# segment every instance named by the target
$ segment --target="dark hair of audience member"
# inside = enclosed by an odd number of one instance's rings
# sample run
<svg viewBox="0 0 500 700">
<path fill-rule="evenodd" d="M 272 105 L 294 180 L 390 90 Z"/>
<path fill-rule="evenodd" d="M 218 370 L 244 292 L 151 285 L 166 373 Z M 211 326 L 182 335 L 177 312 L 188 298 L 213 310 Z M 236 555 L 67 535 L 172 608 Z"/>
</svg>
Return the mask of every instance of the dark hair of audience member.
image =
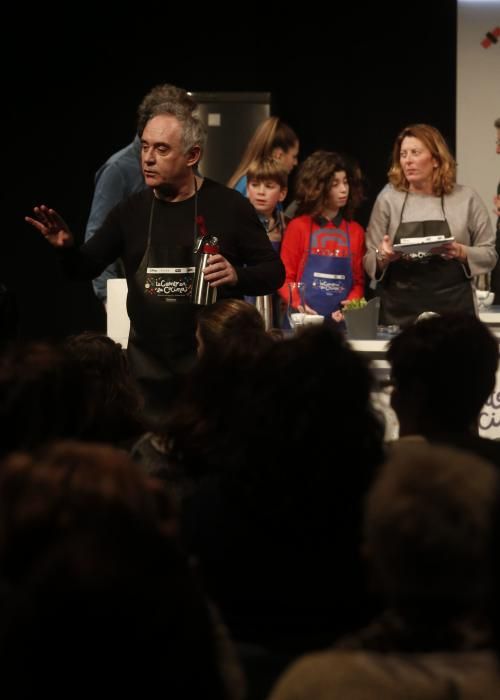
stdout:
<svg viewBox="0 0 500 700">
<path fill-rule="evenodd" d="M 477 424 L 480 411 L 495 386 L 495 377 L 498 364 L 498 343 L 486 325 L 472 315 L 450 314 L 421 320 L 405 329 L 391 340 L 387 354 L 387 358 L 391 366 L 391 378 L 394 385 L 392 403 L 404 430 L 409 423 L 409 432 L 419 432 L 430 437 L 435 434 L 444 433 L 477 432 Z"/>
<path fill-rule="evenodd" d="M 87 331 L 70 337 L 65 342 L 64 347 L 83 372 L 87 402 L 87 419 L 85 432 L 82 437 L 87 440 L 107 442 L 115 444 L 125 444 L 136 439 L 146 428 L 141 413 L 142 400 L 136 384 L 130 372 L 126 355 L 120 344 L 102 334 Z"/>
<path fill-rule="evenodd" d="M 71 697 L 86 698 L 103 693 L 110 697 L 133 692 L 138 697 L 152 697 L 160 687 L 167 697 L 177 699 L 207 697 L 224 700 L 228 697 L 218 665 L 215 639 L 208 607 L 184 556 L 172 542 L 129 518 L 118 515 L 101 523 L 99 516 L 93 524 L 67 533 L 45 551 L 9 602 L 4 633 L 0 639 L 0 658 L 4 669 L 2 687 L 14 686 L 19 695 L 5 697 L 39 698 L 40 694 L 53 698 L 67 698 L 69 686 Z"/>
<path fill-rule="evenodd" d="M 204 481 L 184 510 L 183 534 L 198 557 L 208 590 L 220 606 L 236 639 L 250 641 L 290 654 L 331 643 L 334 637 L 369 621 L 375 609 L 365 590 L 360 552 L 363 499 L 384 456 L 383 426 L 371 403 L 372 375 L 363 357 L 348 346 L 342 334 L 332 326 L 309 327 L 295 337 L 273 343 L 233 380 L 235 397 L 214 428 L 220 433 L 217 456 L 225 464 L 217 483 Z"/>
<path fill-rule="evenodd" d="M 35 457 L 17 453 L 5 461 L 0 472 L 0 567 L 11 588 L 0 641 L 4 688 L 15 682 L 17 697 L 67 697 L 69 678 L 72 697 L 88 697 L 89 692 L 149 692 L 161 686 L 168 697 L 227 697 L 219 666 L 213 622 L 206 601 L 174 536 L 173 516 L 161 485 L 140 472 L 123 451 L 104 446 L 62 442 Z"/>
<path fill-rule="evenodd" d="M 0 420 L 2 436 L 0 443 L 0 456 L 4 456 L 14 450 L 32 450 L 41 445 L 58 438 L 78 438 L 86 429 L 84 384 L 81 371 L 58 346 L 45 342 L 24 342 L 18 341 L 8 346 L 0 355 Z"/>
<path fill-rule="evenodd" d="M 235 299 L 226 299 L 201 308 L 197 316 L 197 328 L 198 354 L 201 358 L 204 354 L 209 362 L 214 354 L 218 354 L 222 349 L 229 354 L 233 352 L 249 352 L 247 345 L 268 347 L 269 342 L 263 318 L 255 306 L 243 300 Z"/>
<path fill-rule="evenodd" d="M 274 344 L 257 359 L 252 382 L 246 385 L 247 395 L 238 403 L 238 412 L 233 418 L 236 428 L 240 425 L 241 439 L 245 442 L 246 465 L 252 464 L 245 477 L 255 481 L 254 486 L 259 489 L 258 483 L 263 479 L 267 483 L 266 492 L 272 502 L 285 480 L 290 493 L 311 489 L 321 491 L 325 484 L 352 475 L 361 489 L 370 483 L 375 468 L 383 459 L 383 426 L 381 417 L 373 410 L 370 397 L 374 381 L 363 357 L 349 348 L 342 334 L 330 326 L 308 328 L 295 338 Z M 342 459 L 348 455 L 349 464 L 356 465 L 356 477 L 352 470 L 334 466 L 337 458 Z M 286 505 L 286 499 L 278 499 L 275 506 L 276 514 Z M 304 469 L 307 465 L 308 478 L 304 482 Z M 338 401 L 338 409 L 331 408 L 334 400 Z M 332 443 L 335 447 L 335 457 L 331 457 Z"/>
<path fill-rule="evenodd" d="M 133 463 L 125 452 L 110 446 L 69 441 L 63 441 L 41 448 L 32 454 L 20 452 L 12 454 L 3 461 L 0 473 L 0 569 L 7 580 L 18 580 L 23 577 L 35 558 L 51 540 L 67 530 L 91 522 L 97 518 L 105 519 L 108 513 L 123 511 L 153 526 L 160 525 L 166 534 L 175 532 L 175 507 L 161 483 L 146 475 Z"/>
<path fill-rule="evenodd" d="M 375 626 L 364 635 L 366 646 L 381 644 L 380 650 L 388 650 L 391 644 L 399 644 L 399 651 L 418 651 L 475 647 L 484 645 L 488 635 L 486 620 L 492 585 L 491 549 L 494 514 L 499 481 L 497 471 L 493 465 L 471 453 L 446 446 L 438 446 L 425 443 L 401 443 L 395 445 L 370 492 L 366 504 L 364 528 L 365 551 L 376 585 L 383 594 L 389 613 L 381 627 Z"/>
<path fill-rule="evenodd" d="M 258 356 L 276 342 L 265 330 L 263 319 L 253 306 L 244 301 L 224 300 L 201 310 L 198 321 L 199 360 L 187 378 L 178 400 L 166 420 L 162 432 L 169 445 L 169 455 L 173 460 L 183 464 L 191 474 L 217 471 L 233 461 L 243 447 L 233 427 L 235 409 L 252 375 L 252 368 Z"/>
</svg>

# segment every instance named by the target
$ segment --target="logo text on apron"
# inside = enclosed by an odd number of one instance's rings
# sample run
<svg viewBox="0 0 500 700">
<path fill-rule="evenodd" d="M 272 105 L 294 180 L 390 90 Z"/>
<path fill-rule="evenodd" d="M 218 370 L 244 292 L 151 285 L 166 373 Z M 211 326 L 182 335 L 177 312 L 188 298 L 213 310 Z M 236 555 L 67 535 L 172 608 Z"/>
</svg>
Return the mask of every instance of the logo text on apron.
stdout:
<svg viewBox="0 0 500 700">
<path fill-rule="evenodd" d="M 191 267 L 147 267 L 144 286 L 146 294 L 161 300 L 167 301 L 181 299 L 188 299 L 191 295 L 195 266 Z"/>
</svg>

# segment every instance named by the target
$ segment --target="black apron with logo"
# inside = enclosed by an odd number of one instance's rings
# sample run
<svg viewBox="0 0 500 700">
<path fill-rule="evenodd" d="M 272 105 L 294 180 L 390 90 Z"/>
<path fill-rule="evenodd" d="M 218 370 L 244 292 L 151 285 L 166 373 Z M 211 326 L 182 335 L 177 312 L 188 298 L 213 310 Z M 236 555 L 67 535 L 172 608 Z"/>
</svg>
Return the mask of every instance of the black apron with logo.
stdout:
<svg viewBox="0 0 500 700">
<path fill-rule="evenodd" d="M 194 268 L 193 240 L 189 245 L 172 245 L 169 241 L 168 231 L 154 233 L 153 224 L 156 198 L 152 199 L 146 250 L 135 275 L 128 280 L 128 291 L 127 306 L 131 322 L 128 346 L 128 356 L 131 368 L 145 398 L 145 412 L 150 419 L 157 419 L 164 413 L 177 390 L 179 380 L 192 366 L 196 357 L 196 343 L 195 336 L 197 307 L 190 302 Z M 194 237 L 196 232 L 197 193 L 195 193 L 194 216 Z"/>
<path fill-rule="evenodd" d="M 425 253 L 407 255 L 389 265 L 380 286 L 381 307 L 380 323 L 390 325 L 407 326 L 414 322 L 420 313 L 430 311 L 440 314 L 448 312 L 458 312 L 475 314 L 472 286 L 466 275 L 463 264 L 455 260 L 445 260 L 439 255 Z M 447 237 L 451 236 L 447 220 L 432 220 L 416 222 L 403 222 L 402 218 L 408 195 L 404 201 L 398 226 L 393 243 L 400 243 L 402 238 L 410 238 L 441 235 Z M 441 198 L 441 206 L 445 217 L 443 198 Z"/>
</svg>

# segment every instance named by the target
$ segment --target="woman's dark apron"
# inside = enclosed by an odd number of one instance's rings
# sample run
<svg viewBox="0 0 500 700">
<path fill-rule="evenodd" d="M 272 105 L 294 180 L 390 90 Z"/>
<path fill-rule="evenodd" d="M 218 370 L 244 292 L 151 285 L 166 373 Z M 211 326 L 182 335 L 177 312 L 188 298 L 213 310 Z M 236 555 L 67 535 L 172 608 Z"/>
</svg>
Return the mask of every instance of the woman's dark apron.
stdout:
<svg viewBox="0 0 500 700">
<path fill-rule="evenodd" d="M 127 352 L 131 368 L 145 399 L 145 412 L 148 418 L 156 420 L 164 413 L 177 392 L 180 379 L 192 367 L 196 357 L 196 343 L 195 336 L 197 307 L 190 302 L 194 271 L 194 242 L 188 246 L 171 245 L 168 231 L 163 231 L 160 236 L 153 226 L 156 201 L 154 196 L 151 206 L 146 249 L 136 273 L 128 281 L 127 307 L 131 323 Z M 194 240 L 196 237 L 197 191 L 194 198 Z"/>
<path fill-rule="evenodd" d="M 346 299 L 353 285 L 353 279 L 349 231 L 338 227 L 330 227 L 322 228 L 312 231 L 312 222 L 308 256 L 301 279 L 306 284 L 305 293 L 306 304 L 316 311 L 317 313 L 329 318 L 333 312 L 341 308 L 340 302 Z"/>
<path fill-rule="evenodd" d="M 380 323 L 390 325 L 394 324 L 403 327 L 411 325 L 422 312 L 430 311 L 440 314 L 451 312 L 475 314 L 472 286 L 466 275 L 463 264 L 455 260 L 445 260 L 441 256 L 428 253 L 407 255 L 389 265 L 380 286 L 381 307 Z M 409 238 L 440 235 L 447 237 L 452 236 L 445 216 L 443 198 L 441 196 L 441 204 L 444 220 L 432 220 L 416 222 L 403 222 L 402 218 L 408 195 L 407 193 L 401 211 L 400 220 L 393 243 L 400 243 L 402 238 Z"/>
</svg>

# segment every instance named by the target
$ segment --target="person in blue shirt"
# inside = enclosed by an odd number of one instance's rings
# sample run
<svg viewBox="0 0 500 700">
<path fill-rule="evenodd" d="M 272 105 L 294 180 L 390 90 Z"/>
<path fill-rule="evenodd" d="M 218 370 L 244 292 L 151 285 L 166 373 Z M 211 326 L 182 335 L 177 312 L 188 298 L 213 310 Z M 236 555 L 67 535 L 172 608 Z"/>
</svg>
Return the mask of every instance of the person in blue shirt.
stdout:
<svg viewBox="0 0 500 700">
<path fill-rule="evenodd" d="M 183 105 L 191 112 L 197 107 L 196 103 L 184 89 L 168 84 L 159 84 L 145 95 L 138 108 L 137 134 L 132 142 L 111 156 L 98 170 L 95 177 L 95 190 L 85 233 L 85 241 L 89 240 L 100 227 L 113 207 L 127 197 L 146 188 L 141 166 L 141 142 L 140 137 L 153 109 L 159 104 L 174 101 Z M 107 280 L 125 276 L 122 267 L 121 262 L 118 260 L 111 264 L 97 277 L 92 281 L 95 295 L 105 304 L 107 300 Z"/>
</svg>

